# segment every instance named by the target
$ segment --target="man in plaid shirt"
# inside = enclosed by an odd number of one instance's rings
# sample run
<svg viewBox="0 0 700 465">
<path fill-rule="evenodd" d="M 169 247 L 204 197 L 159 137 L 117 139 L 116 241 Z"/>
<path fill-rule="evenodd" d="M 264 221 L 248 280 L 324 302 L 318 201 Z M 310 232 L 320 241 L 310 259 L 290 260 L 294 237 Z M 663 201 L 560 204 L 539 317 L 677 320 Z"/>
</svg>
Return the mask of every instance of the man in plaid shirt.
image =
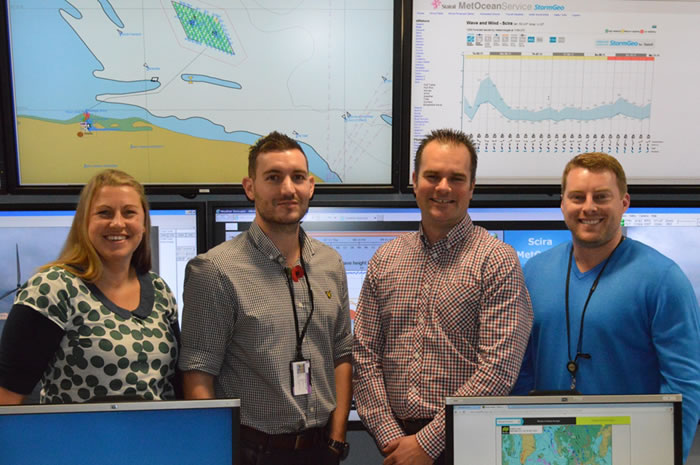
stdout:
<svg viewBox="0 0 700 465">
<path fill-rule="evenodd" d="M 516 380 L 532 324 L 532 311 L 518 258 L 513 249 L 472 223 L 467 211 L 473 193 L 477 159 L 476 152 L 469 138 L 460 131 L 436 130 L 423 140 L 417 150 L 413 180 L 415 196 L 422 216 L 419 231 L 401 236 L 381 247 L 370 261 L 359 301 L 355 320 L 353 350 L 355 364 L 354 385 L 358 413 L 386 457 L 384 465 L 444 463 L 445 432 L 444 417 L 444 396 L 507 395 Z"/>
</svg>

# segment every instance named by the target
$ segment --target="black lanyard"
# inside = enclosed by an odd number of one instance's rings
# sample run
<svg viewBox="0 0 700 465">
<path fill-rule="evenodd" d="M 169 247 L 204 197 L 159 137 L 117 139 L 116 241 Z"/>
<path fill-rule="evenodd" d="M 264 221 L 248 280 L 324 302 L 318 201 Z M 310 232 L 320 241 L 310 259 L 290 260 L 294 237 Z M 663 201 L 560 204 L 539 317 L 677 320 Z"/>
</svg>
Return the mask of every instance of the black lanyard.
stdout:
<svg viewBox="0 0 700 465">
<path fill-rule="evenodd" d="M 582 311 L 579 334 L 575 358 L 571 356 L 570 333 L 569 286 L 570 288 L 570 279 L 573 257 L 573 243 L 570 251 L 566 281 L 566 315 L 567 337 L 567 349 L 568 361 L 566 367 L 572 378 L 571 390 L 575 389 L 576 379 L 575 375 L 578 367 L 577 362 L 579 358 L 591 359 L 591 355 L 582 352 L 582 345 L 585 314 L 590 300 L 597 287 L 601 277 L 611 258 L 614 253 L 625 238 L 623 235 L 616 246 L 607 258 L 595 279 L 590 289 Z"/>
<path fill-rule="evenodd" d="M 313 296 L 303 257 L 303 240 L 300 234 L 300 262 L 303 273 L 303 277 L 306 283 L 309 295 L 311 305 L 311 309 L 301 332 L 299 332 L 299 323 L 291 274 L 291 269 L 285 268 L 283 271 L 286 277 L 289 291 L 291 299 L 294 318 L 296 337 L 296 348 L 295 361 L 303 361 L 302 348 L 302 344 L 312 317 L 315 308 Z"/>
</svg>

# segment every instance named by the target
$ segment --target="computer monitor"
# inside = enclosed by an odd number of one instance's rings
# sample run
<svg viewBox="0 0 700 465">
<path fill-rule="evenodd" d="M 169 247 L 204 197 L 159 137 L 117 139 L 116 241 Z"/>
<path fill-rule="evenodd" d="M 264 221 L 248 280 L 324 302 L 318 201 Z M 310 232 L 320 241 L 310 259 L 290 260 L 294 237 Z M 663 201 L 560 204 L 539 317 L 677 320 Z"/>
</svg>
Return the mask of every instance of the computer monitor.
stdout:
<svg viewBox="0 0 700 465">
<path fill-rule="evenodd" d="M 401 234 L 419 230 L 420 210 L 413 205 L 368 202 L 361 206 L 312 206 L 303 220 L 303 227 L 312 236 L 333 247 L 341 254 L 346 268 L 351 316 L 353 320 L 369 260 L 381 245 Z M 690 280 L 700 302 L 700 250 L 694 245 L 700 242 L 700 208 L 682 207 L 634 207 L 623 216 L 623 233 L 657 249 L 677 262 Z M 572 238 L 564 222 L 561 210 L 557 207 L 475 207 L 468 210 L 472 220 L 514 248 L 522 266 L 534 256 Z M 240 205 L 211 204 L 209 229 L 211 245 L 216 245 L 248 229 L 254 220 L 255 210 L 250 204 Z M 351 421 L 360 419 L 353 411 Z"/>
<path fill-rule="evenodd" d="M 681 395 L 668 395 L 471 397 L 446 397 L 446 463 L 452 465 L 508 465 L 574 463 L 629 465 L 682 465 Z"/>
<path fill-rule="evenodd" d="M 308 157 L 309 167 L 322 187 L 343 184 L 390 187 L 399 163 L 401 24 L 403 0 L 272 2 L 187 1 L 127 2 L 120 1 L 72 2 L 61 0 L 7 0 L 0 10 L 0 127 L 3 137 L 0 153 L 6 153 L 11 189 L 80 186 L 98 171 L 110 166 L 126 171 L 147 185 L 179 192 L 197 192 L 201 188 L 228 189 L 246 175 L 248 149 L 261 136 L 277 129 L 298 141 Z"/>
<path fill-rule="evenodd" d="M 420 219 L 420 210 L 414 206 L 384 204 L 376 206 L 312 206 L 303 220 L 303 227 L 307 233 L 337 250 L 343 259 L 347 274 L 351 316 L 354 314 L 369 260 L 380 246 L 402 234 L 418 230 Z M 470 208 L 469 213 L 474 222 L 485 227 L 499 238 L 514 246 L 522 263 L 535 254 L 570 238 L 563 221 L 559 208 Z M 255 210 L 250 204 L 242 206 L 215 205 L 211 216 L 212 245 L 216 245 L 231 238 L 250 227 L 255 217 Z"/>
<path fill-rule="evenodd" d="M 312 206 L 303 220 L 303 227 L 308 234 L 332 247 L 341 254 L 346 270 L 351 317 L 353 321 L 369 260 L 380 246 L 402 234 L 418 230 L 420 221 L 420 210 L 412 204 L 385 204 L 358 206 Z M 468 211 L 475 223 L 483 225 L 502 240 L 511 241 L 522 261 L 554 244 L 568 239 L 570 235 L 565 229 L 560 210 L 556 208 L 473 208 Z M 228 240 L 249 229 L 255 217 L 255 210 L 250 204 L 240 205 L 213 204 L 210 216 L 210 240 L 212 246 Z M 359 421 L 354 409 L 350 415 L 350 421 Z"/>
<path fill-rule="evenodd" d="M 237 398 L 216 400 L 44 405 L 0 406 L 0 447 L 3 463 L 10 465 L 29 464 L 98 464 L 103 465 L 204 463 L 212 465 L 233 465 L 238 463 L 239 446 L 240 402 Z"/>
<path fill-rule="evenodd" d="M 623 233 L 628 237 L 639 241 L 651 246 L 677 263 L 691 282 L 696 296 L 700 303 L 700 250 L 697 246 L 700 242 L 700 208 L 696 207 L 631 207 L 623 216 Z"/>
<path fill-rule="evenodd" d="M 478 185 L 558 185 L 565 163 L 577 153 L 602 152 L 613 154 L 624 165 L 629 184 L 698 184 L 700 172 L 691 135 L 696 129 L 695 110 L 700 94 L 696 78 L 700 64 L 695 46 L 678 53 L 677 45 L 698 35 L 697 19 L 700 14 L 700 2 L 671 0 L 580 1 L 532 2 L 528 0 L 488 1 L 414 0 L 408 3 L 404 26 L 404 90 L 410 103 L 404 106 L 405 126 L 403 153 L 407 156 L 401 181 L 410 185 L 413 162 L 419 143 L 432 129 L 457 128 L 470 135 L 480 154 Z"/>
<path fill-rule="evenodd" d="M 15 291 L 41 266 L 57 258 L 68 234 L 74 215 L 74 207 L 67 205 L 54 206 L 47 204 L 32 208 L 28 206 L 20 206 L 13 210 L 6 208 L 0 211 L 0 262 L 7 264 L 0 273 L 0 336 L 6 319 L 14 300 Z M 153 263 L 153 271 L 158 273 L 168 284 L 181 305 L 184 279 L 184 270 L 188 260 L 204 249 L 205 239 L 203 231 L 204 219 L 204 210 L 202 205 L 194 203 L 186 204 L 156 204 L 151 208 L 151 240 Z"/>
<path fill-rule="evenodd" d="M 351 317 L 354 313 L 369 260 L 381 245 L 401 234 L 419 230 L 420 210 L 414 206 L 403 204 L 374 204 L 368 202 L 362 206 L 312 206 L 303 220 L 302 226 L 309 234 L 336 249 L 342 256 L 347 272 Z M 676 261 L 691 281 L 700 302 L 700 251 L 695 245 L 700 242 L 700 207 L 632 207 L 623 217 L 623 233 L 629 237 L 644 242 Z M 561 210 L 557 207 L 505 207 L 475 207 L 469 209 L 469 214 L 474 223 L 481 226 L 514 248 L 522 265 L 536 255 L 572 238 L 564 222 Z M 250 228 L 255 216 L 255 209 L 250 205 L 233 205 L 213 204 L 210 218 L 214 221 L 210 226 L 212 247 Z"/>
</svg>

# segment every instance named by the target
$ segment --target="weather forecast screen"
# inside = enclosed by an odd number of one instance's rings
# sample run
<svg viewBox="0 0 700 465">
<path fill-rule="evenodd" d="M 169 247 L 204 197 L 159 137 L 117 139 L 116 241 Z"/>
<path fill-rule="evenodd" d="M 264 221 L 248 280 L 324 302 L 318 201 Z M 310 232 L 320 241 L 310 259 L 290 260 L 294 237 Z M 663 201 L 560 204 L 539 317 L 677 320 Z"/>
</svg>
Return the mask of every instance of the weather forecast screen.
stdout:
<svg viewBox="0 0 700 465">
<path fill-rule="evenodd" d="M 584 403 L 585 396 L 578 396 L 579 401 L 573 397 L 567 401 L 557 402 L 548 397 L 541 401 L 527 400 L 527 404 L 508 403 L 508 398 L 503 398 L 503 404 L 473 405 L 451 405 L 452 433 L 448 441 L 456 465 L 478 464 L 487 465 L 510 465 L 539 464 L 560 465 L 571 464 L 602 465 L 641 465 L 674 464 L 680 435 L 674 423 L 676 405 L 670 400 L 657 399 L 650 401 L 611 398 L 601 403 Z"/>
<path fill-rule="evenodd" d="M 484 465 L 568 465 L 572 464 L 591 465 L 651 465 L 680 463 L 681 442 L 680 413 L 680 395 L 622 396 L 578 396 L 471 397 L 448 397 L 446 401 L 447 453 L 455 465 L 479 464 Z"/>
<path fill-rule="evenodd" d="M 239 183 L 246 174 L 248 148 L 261 136 L 277 129 L 298 141 L 308 157 L 311 173 L 322 183 L 391 184 L 392 155 L 392 116 L 394 0 L 267 2 L 215 0 L 206 1 L 8 0 L 11 79 L 14 95 L 19 186 L 72 185 L 85 183 L 98 169 L 120 168 L 147 184 L 186 185 Z"/>
<path fill-rule="evenodd" d="M 412 44 L 410 126 L 410 150 L 412 159 L 420 140 L 433 129 L 448 127 L 461 129 L 472 137 L 479 150 L 479 184 L 558 184 L 565 163 L 577 153 L 600 151 L 616 156 L 625 167 L 630 184 L 697 184 L 700 178 L 695 141 L 700 90 L 695 77 L 700 73 L 700 49 L 682 45 L 700 38 L 700 1 L 661 1 L 609 0 L 534 2 L 527 0 L 492 1 L 414 0 L 411 27 Z"/>
</svg>

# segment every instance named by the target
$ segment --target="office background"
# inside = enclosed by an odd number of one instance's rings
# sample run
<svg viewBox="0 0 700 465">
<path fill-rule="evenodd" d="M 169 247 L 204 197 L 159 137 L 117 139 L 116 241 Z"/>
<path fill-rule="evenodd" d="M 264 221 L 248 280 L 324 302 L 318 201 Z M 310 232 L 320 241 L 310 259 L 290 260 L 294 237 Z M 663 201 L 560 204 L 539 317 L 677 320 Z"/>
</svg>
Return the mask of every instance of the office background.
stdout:
<svg viewBox="0 0 700 465">
<path fill-rule="evenodd" d="M 694 81 L 700 66 L 699 52 L 676 45 L 696 36 L 699 2 L 560 2 L 537 6 L 513 0 L 505 10 L 474 6 L 487 3 L 416 0 L 301 2 L 295 7 L 269 1 L 263 8 L 244 1 L 220 5 L 172 2 L 150 9 L 114 2 L 11 0 L 0 13 L 0 97 L 1 143 L 0 210 L 58 210 L 75 205 L 80 184 L 105 166 L 125 169 L 147 184 L 151 203 L 171 209 L 196 207 L 199 215 L 194 253 L 215 245 L 216 207 L 252 208 L 236 184 L 245 173 L 247 144 L 272 130 L 280 130 L 301 141 L 320 186 L 312 206 L 355 205 L 382 208 L 413 206 L 410 181 L 416 142 L 431 129 L 450 125 L 471 134 L 481 152 L 473 207 L 502 209 L 558 207 L 558 174 L 568 158 L 582 151 L 603 150 L 619 157 L 630 175 L 632 207 L 700 208 L 700 170 L 694 138 L 700 94 Z M 363 431 L 352 431 L 351 463 L 373 463 L 371 440 Z M 2 272 L 13 286 L 17 273 L 13 263 Z M 13 241 L 4 241 L 10 258 L 21 255 Z M 700 223 L 693 224 L 683 237 L 700 237 Z M 700 458 L 694 447 L 688 463 Z"/>
</svg>

